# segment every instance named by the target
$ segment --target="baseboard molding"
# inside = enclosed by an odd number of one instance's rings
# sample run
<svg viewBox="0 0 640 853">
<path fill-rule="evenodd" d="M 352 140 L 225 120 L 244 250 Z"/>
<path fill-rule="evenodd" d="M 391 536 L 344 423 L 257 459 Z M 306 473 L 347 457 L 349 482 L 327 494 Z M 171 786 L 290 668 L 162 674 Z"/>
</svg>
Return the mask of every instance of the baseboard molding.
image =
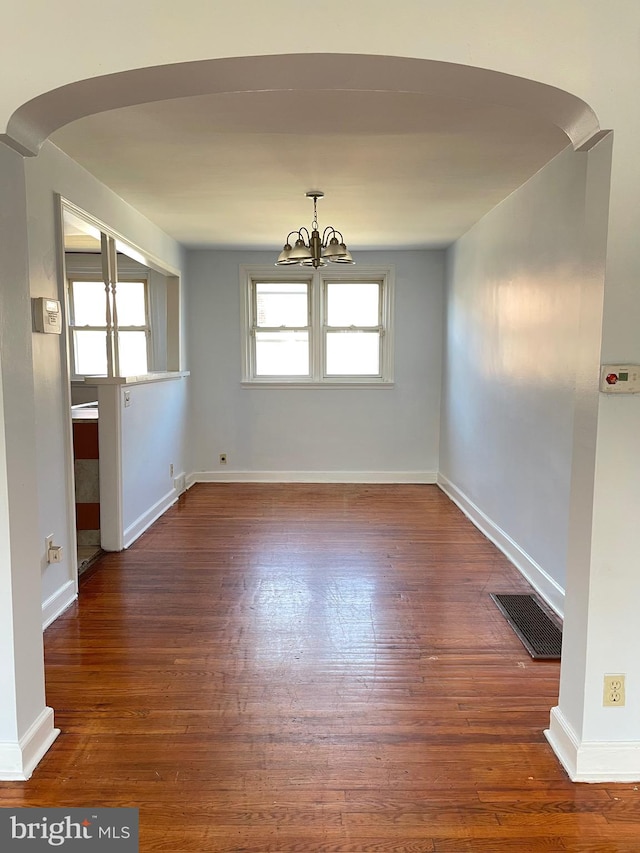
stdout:
<svg viewBox="0 0 640 853">
<path fill-rule="evenodd" d="M 596 783 L 603 782 L 624 782 L 628 783 L 640 781 L 640 741 L 626 742 L 580 742 L 574 729 L 569 723 L 559 707 L 553 707 L 551 711 L 549 729 L 545 731 L 545 735 L 555 753 L 572 781 Z"/>
<path fill-rule="evenodd" d="M 549 729 L 543 731 L 557 757 L 572 781 L 576 781 L 578 745 L 578 737 L 558 707 L 551 708 Z"/>
<path fill-rule="evenodd" d="M 437 481 L 438 485 L 484 535 L 505 555 L 543 599 L 562 619 L 564 615 L 564 591 L 561 586 L 515 542 L 509 535 L 496 524 L 450 481 L 445 476 L 438 474 Z"/>
<path fill-rule="evenodd" d="M 123 535 L 123 544 L 125 549 L 129 547 L 162 515 L 176 502 L 180 494 L 178 490 L 173 488 L 124 530 Z"/>
<path fill-rule="evenodd" d="M 77 588 L 76 584 L 73 580 L 69 580 L 57 591 L 46 600 L 42 606 L 43 632 L 56 619 L 72 604 L 77 600 Z"/>
<path fill-rule="evenodd" d="M 188 488 L 196 483 L 226 482 L 315 483 L 374 483 L 378 484 L 397 483 L 435 484 L 437 480 L 437 472 L 408 471 L 248 471 L 227 470 L 221 471 L 202 471 L 191 473 L 187 478 L 186 484 Z"/>
<path fill-rule="evenodd" d="M 0 781 L 24 781 L 29 779 L 40 760 L 48 750 L 60 733 L 53 725 L 54 719 L 53 710 L 46 706 L 41 714 L 21 739 L 15 743 L 0 742 Z"/>
</svg>

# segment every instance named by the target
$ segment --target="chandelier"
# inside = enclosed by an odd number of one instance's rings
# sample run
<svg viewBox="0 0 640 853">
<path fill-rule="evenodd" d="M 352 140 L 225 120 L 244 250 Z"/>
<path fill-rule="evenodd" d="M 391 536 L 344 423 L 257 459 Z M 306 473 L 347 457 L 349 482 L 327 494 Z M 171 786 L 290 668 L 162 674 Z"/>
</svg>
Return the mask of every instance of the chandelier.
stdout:
<svg viewBox="0 0 640 853">
<path fill-rule="evenodd" d="M 318 267 L 326 265 L 327 261 L 342 264 L 351 264 L 355 263 L 345 244 L 342 234 L 330 225 L 325 228 L 321 238 L 317 218 L 317 200 L 325 195 L 322 191 L 313 190 L 306 193 L 306 197 L 313 199 L 314 208 L 311 235 L 304 226 L 289 233 L 282 251 L 278 257 L 275 265 L 300 265 Z M 297 235 L 294 247 L 290 242 L 291 235 Z"/>
</svg>

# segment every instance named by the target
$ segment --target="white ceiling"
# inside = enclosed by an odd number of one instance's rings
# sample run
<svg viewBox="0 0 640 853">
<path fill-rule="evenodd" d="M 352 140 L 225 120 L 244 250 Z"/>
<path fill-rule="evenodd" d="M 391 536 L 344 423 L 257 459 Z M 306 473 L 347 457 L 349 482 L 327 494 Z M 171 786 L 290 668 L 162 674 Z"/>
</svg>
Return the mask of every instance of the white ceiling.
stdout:
<svg viewBox="0 0 640 853">
<path fill-rule="evenodd" d="M 342 231 L 350 249 L 439 247 L 448 245 L 570 143 L 563 131 L 549 122 L 510 107 L 411 92 L 327 91 L 240 92 L 186 97 L 109 111 L 77 120 L 51 135 L 53 142 L 171 236 L 189 246 L 280 249 L 289 230 L 311 223 L 312 203 L 303 196 L 308 189 L 321 189 L 326 197 L 318 203 L 320 228 L 329 224 Z"/>
</svg>

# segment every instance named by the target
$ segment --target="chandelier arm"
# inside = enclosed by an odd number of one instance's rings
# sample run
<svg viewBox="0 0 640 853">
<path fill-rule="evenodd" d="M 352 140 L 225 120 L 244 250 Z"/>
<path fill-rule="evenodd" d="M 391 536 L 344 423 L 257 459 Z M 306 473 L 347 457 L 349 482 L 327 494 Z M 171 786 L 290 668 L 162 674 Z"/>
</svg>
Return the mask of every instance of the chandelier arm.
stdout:
<svg viewBox="0 0 640 853">
<path fill-rule="evenodd" d="M 326 247 L 328 241 L 331 237 L 337 233 L 335 229 L 331 226 L 326 226 L 323 232 L 322 239 L 322 243 L 323 247 Z"/>
<path fill-rule="evenodd" d="M 286 240 L 286 244 L 290 243 L 289 242 L 289 238 L 294 234 L 298 234 L 296 235 L 300 236 L 300 234 L 299 230 L 292 230 L 288 235 Z"/>
<path fill-rule="evenodd" d="M 299 235 L 301 239 L 303 230 L 306 234 L 307 243 L 310 243 L 311 239 L 309 232 L 306 228 L 306 227 L 302 226 L 297 232 Z"/>
</svg>

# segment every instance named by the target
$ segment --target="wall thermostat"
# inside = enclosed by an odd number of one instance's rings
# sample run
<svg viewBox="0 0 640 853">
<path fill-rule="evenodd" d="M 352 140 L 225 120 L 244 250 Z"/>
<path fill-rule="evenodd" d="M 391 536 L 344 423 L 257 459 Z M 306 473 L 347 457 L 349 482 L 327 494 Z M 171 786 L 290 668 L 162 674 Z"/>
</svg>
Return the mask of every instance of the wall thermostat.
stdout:
<svg viewBox="0 0 640 853">
<path fill-rule="evenodd" d="M 61 306 L 59 301 L 45 297 L 32 298 L 33 322 L 33 327 L 36 332 L 52 334 L 61 334 L 62 328 Z"/>
<path fill-rule="evenodd" d="M 603 393 L 612 394 L 625 394 L 640 393 L 640 365 L 634 364 L 601 365 L 600 380 L 600 389 Z"/>
</svg>

